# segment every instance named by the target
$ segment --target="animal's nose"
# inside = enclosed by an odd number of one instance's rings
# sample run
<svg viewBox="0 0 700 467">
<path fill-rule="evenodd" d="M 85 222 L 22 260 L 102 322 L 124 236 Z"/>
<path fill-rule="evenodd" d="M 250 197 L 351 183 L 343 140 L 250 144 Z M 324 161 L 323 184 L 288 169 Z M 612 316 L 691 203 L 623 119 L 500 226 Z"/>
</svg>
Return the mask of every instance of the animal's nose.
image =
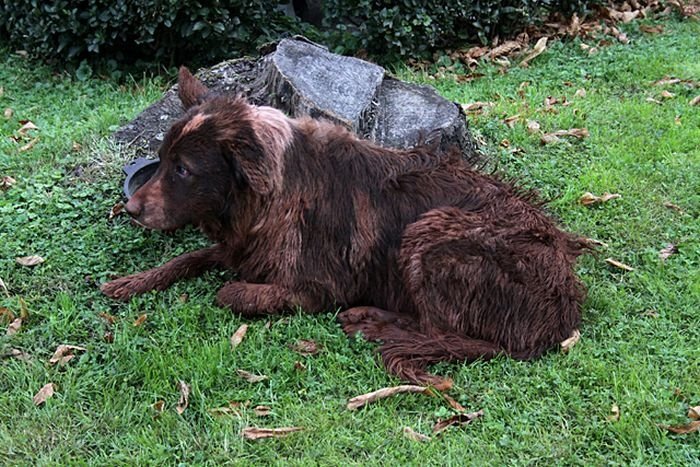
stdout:
<svg viewBox="0 0 700 467">
<path fill-rule="evenodd" d="M 125 211 L 133 218 L 138 218 L 141 213 L 143 205 L 136 197 L 132 197 L 125 206 Z"/>
</svg>

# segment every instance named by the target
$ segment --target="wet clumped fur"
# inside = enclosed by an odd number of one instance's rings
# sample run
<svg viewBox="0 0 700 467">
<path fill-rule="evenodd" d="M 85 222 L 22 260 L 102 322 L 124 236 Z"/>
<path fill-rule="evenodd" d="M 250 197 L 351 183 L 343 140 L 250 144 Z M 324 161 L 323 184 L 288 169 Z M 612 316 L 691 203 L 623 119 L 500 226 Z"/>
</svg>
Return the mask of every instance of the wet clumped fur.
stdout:
<svg viewBox="0 0 700 467">
<path fill-rule="evenodd" d="M 163 290 L 179 279 L 195 276 L 213 268 L 227 268 L 237 273 L 237 280 L 226 283 L 217 293 L 217 303 L 245 316 L 273 315 L 298 307 L 311 314 L 341 307 L 339 320 L 346 334 L 361 333 L 367 339 L 380 342 L 379 352 L 388 371 L 406 381 L 446 388 L 451 381 L 429 373 L 427 367 L 435 362 L 486 359 L 502 354 L 524 360 L 536 357 L 570 336 L 579 325 L 585 290 L 574 272 L 575 259 L 587 249 L 583 239 L 560 230 L 530 195 L 499 179 L 470 169 L 457 150 L 440 152 L 429 146 L 403 150 L 380 147 L 336 125 L 308 118 L 290 119 L 274 108 L 252 106 L 242 98 L 212 95 L 185 67 L 180 70 L 179 95 L 188 113 L 169 130 L 160 150 L 161 163 L 155 175 L 132 196 L 125 208 L 135 222 L 152 229 L 173 230 L 192 223 L 211 239 L 213 246 L 177 257 L 162 266 L 103 284 L 104 294 L 123 300 L 152 289 Z"/>
</svg>

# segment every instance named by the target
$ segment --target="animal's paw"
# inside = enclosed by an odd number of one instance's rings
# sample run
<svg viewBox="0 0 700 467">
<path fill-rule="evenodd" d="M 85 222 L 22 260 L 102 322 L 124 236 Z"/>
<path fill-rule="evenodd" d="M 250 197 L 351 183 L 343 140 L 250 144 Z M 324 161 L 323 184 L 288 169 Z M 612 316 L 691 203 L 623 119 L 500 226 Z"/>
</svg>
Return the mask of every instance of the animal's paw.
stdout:
<svg viewBox="0 0 700 467">
<path fill-rule="evenodd" d="M 151 289 L 147 284 L 146 278 L 143 273 L 124 277 L 102 284 L 100 290 L 107 296 L 114 299 L 125 301 L 136 295 L 143 293 Z"/>
</svg>

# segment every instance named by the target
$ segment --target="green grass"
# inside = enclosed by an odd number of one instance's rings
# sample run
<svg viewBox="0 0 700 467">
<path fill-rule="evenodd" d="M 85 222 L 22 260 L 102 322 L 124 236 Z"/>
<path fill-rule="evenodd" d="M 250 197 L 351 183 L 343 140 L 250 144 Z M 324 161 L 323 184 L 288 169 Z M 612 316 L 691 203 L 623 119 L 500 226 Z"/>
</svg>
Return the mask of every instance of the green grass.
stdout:
<svg viewBox="0 0 700 467">
<path fill-rule="evenodd" d="M 0 108 L 13 107 L 14 116 L 0 120 L 0 174 L 15 177 L 17 184 L 0 195 L 0 276 L 9 288 L 9 297 L 0 289 L 0 305 L 19 313 L 21 297 L 31 313 L 16 336 L 0 336 L 0 355 L 15 347 L 31 355 L 29 363 L 11 358 L 0 359 L 0 464 L 294 464 L 440 465 L 567 464 L 699 465 L 700 435 L 669 435 L 656 424 L 685 424 L 688 405 L 700 405 L 700 108 L 687 105 L 700 90 L 674 84 L 663 89 L 651 83 L 667 75 L 700 82 L 700 24 L 670 21 L 661 36 L 639 34 L 636 24 L 625 25 L 632 43 L 607 47 L 590 57 L 575 42 L 554 44 L 527 69 L 513 67 L 505 76 L 486 66 L 485 77 L 467 84 L 406 71 L 398 74 L 415 82 L 428 81 L 452 101 L 495 101 L 495 108 L 471 119 L 472 128 L 488 142 L 485 150 L 499 170 L 540 191 L 565 228 L 608 243 L 598 256 L 584 257 L 577 268 L 588 288 L 581 342 L 567 355 L 555 352 L 529 364 L 502 358 L 486 363 L 440 365 L 436 370 L 455 379 L 454 397 L 470 410 L 484 409 L 485 416 L 466 427 L 448 430 L 425 445 L 406 439 L 400 433 L 405 425 L 428 435 L 436 418 L 450 413 L 443 401 L 419 395 L 399 395 L 351 413 L 344 408 L 347 398 L 399 382 L 384 372 L 371 344 L 345 338 L 335 320 L 334 309 L 316 317 L 297 314 L 279 320 L 247 321 L 213 305 L 215 291 L 230 273 L 213 273 L 122 304 L 105 299 L 95 286 L 111 277 L 148 268 L 206 242 L 192 229 L 171 236 L 132 228 L 123 217 L 109 222 L 107 214 L 120 195 L 121 165 L 127 158 L 108 143 L 109 133 L 160 96 L 167 83 L 139 78 L 123 87 L 101 79 L 78 83 L 4 52 L 0 64 Z M 539 121 L 545 131 L 586 126 L 591 137 L 545 147 L 519 123 L 511 130 L 502 118 L 516 114 Z M 304 426 L 305 431 L 280 440 L 243 441 L 238 432 L 246 426 Z M 58 344 L 81 345 L 89 349 L 61 368 L 47 364 Z M 23 119 L 37 124 L 39 143 L 24 153 L 13 139 Z M 591 209 L 576 202 L 585 191 L 621 193 L 622 198 Z M 318 356 L 302 357 L 288 347 L 299 339 L 313 339 L 324 346 Z M 232 401 L 252 402 L 239 416 L 213 417 L 208 411 Z M 190 405 L 182 416 L 176 414 L 178 379 L 191 384 Z M 573 104 L 553 114 L 540 111 L 545 96 L 566 96 Z M 55 382 L 56 394 L 41 407 L 35 407 L 31 398 L 46 382 Z M 232 353 L 227 339 L 243 321 L 251 326 L 242 344 Z M 238 368 L 268 375 L 270 380 L 251 385 L 235 375 Z M 15 264 L 16 256 L 41 254 L 47 262 L 30 269 Z M 99 315 L 103 312 L 117 316 L 111 344 L 103 338 L 109 327 Z M 680 252 L 662 263 L 657 252 L 668 243 L 677 244 Z M 610 256 L 636 268 L 623 273 L 605 264 Z M 659 105 L 645 101 L 665 89 L 676 95 Z M 260 419 L 251 412 L 254 405 L 272 406 L 272 415 Z M 613 403 L 620 407 L 620 421 L 607 420 Z M 165 411 L 158 416 L 150 405 L 164 399 Z M 149 315 L 143 327 L 131 325 L 142 312 Z M 498 145 L 504 140 L 523 151 L 515 153 Z M 664 207 L 664 201 L 681 206 L 682 213 Z M 577 88 L 586 88 L 586 98 L 573 97 Z M 522 99 L 517 87 L 529 81 Z M 305 363 L 306 371 L 295 370 L 297 360 Z"/>
</svg>

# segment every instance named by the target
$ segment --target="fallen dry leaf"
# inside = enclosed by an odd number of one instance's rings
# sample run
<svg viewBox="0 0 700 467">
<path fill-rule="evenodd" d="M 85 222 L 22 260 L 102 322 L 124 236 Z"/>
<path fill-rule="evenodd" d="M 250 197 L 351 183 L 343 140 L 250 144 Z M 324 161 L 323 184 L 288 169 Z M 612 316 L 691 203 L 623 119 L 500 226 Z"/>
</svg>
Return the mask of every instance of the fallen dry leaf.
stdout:
<svg viewBox="0 0 700 467">
<path fill-rule="evenodd" d="M 683 212 L 681 208 L 677 205 L 673 203 L 669 202 L 665 202 L 664 201 L 663 206 L 667 208 L 675 211 L 681 213 Z"/>
<path fill-rule="evenodd" d="M 579 342 L 581 335 L 580 331 L 577 329 L 573 329 L 571 336 L 560 343 L 561 349 L 562 352 L 567 353 Z"/>
<path fill-rule="evenodd" d="M 433 429 L 433 433 L 436 434 L 441 432 L 447 428 L 454 425 L 463 425 L 468 424 L 475 419 L 480 417 L 484 414 L 483 410 L 478 410 L 480 411 L 469 413 L 465 413 L 457 414 L 446 419 L 440 420 L 434 425 Z"/>
<path fill-rule="evenodd" d="M 689 419 L 696 420 L 700 420 L 700 406 L 696 406 L 694 407 L 690 407 L 687 415 Z"/>
<path fill-rule="evenodd" d="M 447 394 L 445 393 L 441 393 L 441 397 L 448 402 L 448 403 L 455 411 L 463 412 L 467 410 L 453 398 Z"/>
<path fill-rule="evenodd" d="M 521 61 L 520 66 L 524 67 L 528 66 L 530 61 L 531 61 L 542 53 L 543 53 L 546 48 L 548 37 L 541 37 L 537 42 L 532 51 Z"/>
<path fill-rule="evenodd" d="M 16 318 L 9 324 L 7 328 L 6 333 L 7 336 L 11 336 L 17 333 L 21 328 L 22 322 L 22 318 Z"/>
<path fill-rule="evenodd" d="M 303 356 L 311 356 L 316 354 L 320 351 L 320 347 L 314 340 L 310 340 L 300 339 L 295 344 L 290 346 L 291 349 Z"/>
<path fill-rule="evenodd" d="M 292 433 L 301 431 L 305 428 L 299 427 L 266 428 L 250 427 L 246 427 L 241 431 L 241 435 L 248 440 L 255 440 L 269 438 L 277 438 L 286 436 Z"/>
<path fill-rule="evenodd" d="M 673 426 L 667 426 L 665 427 L 667 430 L 677 434 L 686 434 L 700 430 L 700 420 L 695 420 L 685 425 Z"/>
<path fill-rule="evenodd" d="M 510 141 L 507 139 L 503 139 L 499 144 L 499 146 L 505 148 L 509 148 L 511 145 Z"/>
<path fill-rule="evenodd" d="M 611 19 L 625 23 L 629 23 L 640 15 L 640 10 L 630 11 L 620 11 L 609 9 L 608 11 Z"/>
<path fill-rule="evenodd" d="M 605 261 L 606 262 L 611 265 L 619 269 L 630 272 L 635 270 L 631 266 L 627 265 L 612 258 L 606 258 Z"/>
<path fill-rule="evenodd" d="M 617 199 L 621 198 L 621 195 L 616 193 L 605 193 L 601 196 L 597 196 L 590 192 L 585 192 L 579 199 L 579 203 L 586 206 L 605 203 L 613 199 Z"/>
<path fill-rule="evenodd" d="M 151 406 L 155 412 L 156 411 L 159 414 L 163 412 L 165 407 L 165 401 L 163 400 L 158 400 Z"/>
<path fill-rule="evenodd" d="M 254 383 L 260 382 L 268 379 L 268 375 L 256 375 L 247 371 L 241 369 L 237 369 L 236 371 L 238 375 L 244 379 L 249 382 Z"/>
<path fill-rule="evenodd" d="M 253 409 L 256 416 L 263 417 L 270 415 L 271 409 L 269 406 L 258 405 L 260 406 L 257 406 Z"/>
<path fill-rule="evenodd" d="M 700 94 L 689 101 L 689 105 L 692 106 L 694 106 L 700 104 Z"/>
<path fill-rule="evenodd" d="M 3 114 L 5 119 L 10 119 L 12 116 L 14 112 L 12 108 L 5 108 Z"/>
<path fill-rule="evenodd" d="M 489 53 L 489 57 L 493 60 L 498 57 L 510 54 L 520 49 L 525 45 L 521 42 L 516 40 L 517 41 L 507 41 L 500 45 L 493 48 Z"/>
<path fill-rule="evenodd" d="M 624 44 L 628 44 L 629 43 L 629 39 L 627 35 L 624 33 L 620 33 L 616 35 L 616 37 L 620 43 Z"/>
<path fill-rule="evenodd" d="M 529 133 L 536 133 L 540 132 L 540 125 L 537 121 L 531 120 L 527 120 L 527 129 Z"/>
<path fill-rule="evenodd" d="M 31 121 L 28 121 L 25 123 L 19 128 L 18 133 L 22 136 L 26 136 L 28 131 L 34 130 L 38 130 L 38 126 L 37 128 Z"/>
<path fill-rule="evenodd" d="M 13 312 L 8 308 L 4 307 L 0 307 L 0 322 L 2 322 L 2 324 L 8 324 L 15 320 L 15 316 Z"/>
<path fill-rule="evenodd" d="M 43 404 L 46 400 L 54 395 L 54 383 L 48 383 L 39 390 L 33 397 L 33 401 L 36 406 Z"/>
<path fill-rule="evenodd" d="M 663 262 L 667 259 L 672 255 L 678 253 L 678 249 L 676 245 L 668 243 L 666 247 L 665 247 L 659 251 L 659 257 Z"/>
<path fill-rule="evenodd" d="M 133 323 L 133 326 L 136 327 L 143 325 L 147 318 L 147 314 L 145 313 L 140 315 L 139 315 Z"/>
<path fill-rule="evenodd" d="M 665 90 L 660 93 L 660 96 L 665 99 L 670 99 L 674 97 L 676 95 L 668 91 Z"/>
<path fill-rule="evenodd" d="M 20 153 L 21 152 L 25 152 L 29 150 L 35 146 L 35 145 L 39 140 L 39 138 L 37 137 L 33 139 L 28 143 L 19 148 Z"/>
<path fill-rule="evenodd" d="M 590 246 L 594 247 L 598 246 L 606 248 L 610 247 L 609 246 L 608 244 L 602 241 L 596 239 L 590 238 L 586 238 L 585 240 Z"/>
<path fill-rule="evenodd" d="M 180 379 L 178 382 L 178 386 L 180 393 L 180 398 L 176 407 L 176 410 L 179 415 L 181 415 L 189 405 L 189 395 L 191 390 L 190 386 Z"/>
<path fill-rule="evenodd" d="M 109 213 L 108 216 L 108 220 L 111 221 L 112 220 L 123 212 L 125 206 L 123 202 L 118 202 L 111 208 Z"/>
<path fill-rule="evenodd" d="M 189 301 L 189 296 L 187 293 L 183 293 L 178 297 L 178 301 L 181 303 L 187 303 L 188 299 Z"/>
<path fill-rule="evenodd" d="M 647 102 L 654 103 L 660 105 L 662 105 L 662 102 L 652 97 L 648 97 L 645 99 Z"/>
<path fill-rule="evenodd" d="M 676 84 L 681 82 L 681 79 L 672 77 L 665 77 L 653 83 L 653 84 L 657 86 L 661 86 L 665 85 Z"/>
<path fill-rule="evenodd" d="M 503 120 L 506 125 L 510 128 L 514 128 L 516 122 L 521 118 L 519 114 L 517 114 L 510 117 L 508 117 Z"/>
<path fill-rule="evenodd" d="M 380 399 L 386 398 L 401 393 L 409 392 L 412 393 L 422 393 L 432 395 L 432 391 L 427 387 L 412 385 L 401 385 L 399 386 L 383 388 L 373 392 L 351 398 L 347 404 L 347 409 L 352 410 L 362 407 L 365 405 Z"/>
<path fill-rule="evenodd" d="M 555 135 L 551 134 L 543 134 L 540 138 L 541 145 L 542 144 L 551 144 L 556 143 L 561 141 L 561 139 Z"/>
<path fill-rule="evenodd" d="M 585 128 L 573 128 L 568 130 L 559 130 L 554 132 L 548 133 L 543 134 L 540 139 L 542 144 L 546 144 L 555 143 L 560 141 L 560 137 L 564 136 L 568 136 L 573 137 L 578 139 L 582 139 L 588 137 L 590 132 Z"/>
<path fill-rule="evenodd" d="M 0 180 L 0 190 L 5 191 L 12 187 L 12 186 L 16 184 L 16 180 L 13 178 L 9 176 L 3 176 Z"/>
<path fill-rule="evenodd" d="M 473 103 L 463 104 L 461 106 L 465 113 L 480 113 L 487 108 L 492 107 L 496 104 L 492 102 L 486 102 L 478 101 Z"/>
<path fill-rule="evenodd" d="M 72 145 L 71 147 L 72 151 L 77 152 L 81 150 L 82 150 L 82 146 L 80 143 L 73 141 Z"/>
<path fill-rule="evenodd" d="M 99 315 L 102 319 L 110 325 L 114 325 L 116 321 L 116 317 L 108 313 L 104 312 L 100 312 Z"/>
<path fill-rule="evenodd" d="M 214 408 L 208 410 L 212 415 L 217 416 L 232 415 L 241 416 L 240 410 L 241 406 L 246 407 L 249 405 L 249 401 L 247 401 L 243 404 L 240 402 L 231 402 L 226 406 Z"/>
<path fill-rule="evenodd" d="M 28 354 L 20 350 L 15 348 L 11 348 L 8 352 L 2 355 L 2 358 L 14 358 L 26 362 L 31 361 L 31 356 Z"/>
<path fill-rule="evenodd" d="M 582 98 L 586 97 L 587 93 L 585 89 L 583 88 L 581 88 L 577 90 L 574 95 L 577 97 L 581 97 Z"/>
<path fill-rule="evenodd" d="M 610 415 L 607 416 L 606 419 L 613 422 L 619 421 L 620 417 L 620 409 L 618 405 L 617 404 L 613 404 L 610 411 Z"/>
<path fill-rule="evenodd" d="M 17 257 L 16 262 L 21 265 L 27 267 L 32 267 L 42 263 L 46 260 L 40 256 L 36 255 L 30 255 L 32 256 Z"/>
<path fill-rule="evenodd" d="M 639 26 L 639 29 L 643 32 L 650 34 L 658 34 L 663 33 L 664 29 L 665 28 L 661 25 L 653 26 L 644 24 Z"/>
<path fill-rule="evenodd" d="M 427 442 L 432 441 L 430 437 L 422 434 L 415 431 L 409 427 L 403 427 L 403 436 L 413 441 L 423 442 Z"/>
<path fill-rule="evenodd" d="M 230 339 L 231 349 L 235 349 L 242 341 L 247 332 L 248 328 L 248 324 L 243 324 L 233 334 Z"/>
<path fill-rule="evenodd" d="M 58 346 L 52 357 L 50 358 L 49 363 L 54 364 L 64 365 L 75 357 L 74 351 L 87 351 L 87 349 L 79 346 L 71 345 L 65 345 L 63 344 Z"/>
</svg>

